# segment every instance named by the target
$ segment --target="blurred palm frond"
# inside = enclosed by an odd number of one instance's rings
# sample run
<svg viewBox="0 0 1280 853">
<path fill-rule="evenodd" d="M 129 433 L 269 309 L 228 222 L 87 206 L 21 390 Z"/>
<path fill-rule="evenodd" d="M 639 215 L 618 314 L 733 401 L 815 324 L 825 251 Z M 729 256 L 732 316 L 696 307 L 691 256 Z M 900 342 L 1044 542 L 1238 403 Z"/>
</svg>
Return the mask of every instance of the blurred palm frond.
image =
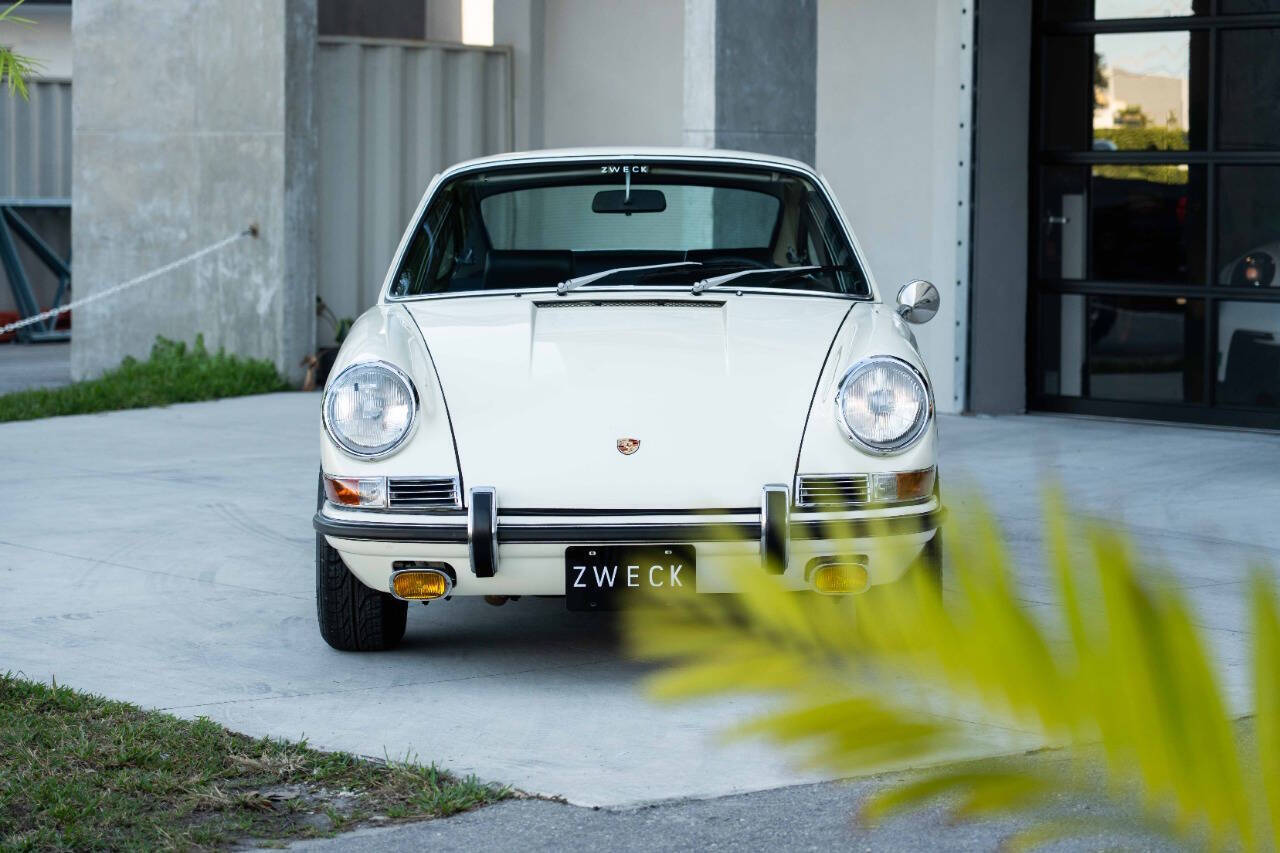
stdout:
<svg viewBox="0 0 1280 853">
<path fill-rule="evenodd" d="M 739 595 L 650 595 L 623 617 L 628 646 L 635 657 L 664 664 L 648 684 L 654 695 L 668 700 L 751 690 L 783 698 L 782 707 L 735 727 L 733 734 L 759 736 L 804 749 L 808 763 L 844 772 L 865 772 L 992 751 L 979 731 L 1010 730 L 1043 745 L 1067 747 L 1073 771 L 1049 773 L 1025 763 L 984 769 L 952 762 L 874 796 L 862 806 L 869 821 L 946 795 L 957 818 L 1015 810 L 1034 814 L 1065 793 L 1107 797 L 1126 807 L 1139 804 L 1134 819 L 1179 837 L 1217 846 L 1280 850 L 1280 614 L 1269 570 L 1256 568 L 1252 588 L 1257 746 L 1248 751 L 1239 737 L 1203 637 L 1182 594 L 1160 575 L 1142 572 L 1128 539 L 1113 526 L 1069 520 L 1056 493 L 1046 498 L 1048 556 L 1059 616 L 1036 618 L 1049 609 L 1020 597 L 1012 563 L 991 513 L 974 499 L 949 527 L 948 558 L 947 602 L 922 574 L 848 598 L 795 594 L 753 562 L 734 572 Z M 1028 845 L 1089 829 L 1087 825 L 1046 815 L 1014 842 Z M 1106 791 L 1094 791 L 1090 771 L 1108 780 Z"/>
<path fill-rule="evenodd" d="M 28 98 L 26 79 L 35 73 L 41 66 L 35 60 L 17 53 L 7 46 L 0 44 L 0 84 L 7 87 L 10 96 L 16 94 L 25 100 Z M 13 14 L 25 0 L 16 0 L 0 11 L 0 23 L 28 25 L 34 25 L 35 21 Z"/>
</svg>

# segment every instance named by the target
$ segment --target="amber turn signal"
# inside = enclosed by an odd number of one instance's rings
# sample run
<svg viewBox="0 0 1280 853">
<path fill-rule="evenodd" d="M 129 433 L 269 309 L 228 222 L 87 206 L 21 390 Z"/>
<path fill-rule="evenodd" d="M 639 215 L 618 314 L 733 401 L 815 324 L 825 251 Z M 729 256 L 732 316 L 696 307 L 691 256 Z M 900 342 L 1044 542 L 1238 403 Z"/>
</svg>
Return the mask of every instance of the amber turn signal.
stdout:
<svg viewBox="0 0 1280 853">
<path fill-rule="evenodd" d="M 386 481 L 383 477 L 364 478 L 336 477 L 326 474 L 323 479 L 326 498 L 333 504 L 344 506 L 385 508 L 386 504 Z"/>
<path fill-rule="evenodd" d="M 900 472 L 878 473 L 873 475 L 872 502 L 886 504 L 909 502 L 928 498 L 932 493 L 936 478 L 936 468 L 931 467 L 924 469 Z"/>
<path fill-rule="evenodd" d="M 443 597 L 450 592 L 451 582 L 448 576 L 442 572 L 434 570 L 407 570 L 397 572 L 392 576 L 391 591 L 396 597 L 408 600 L 431 600 Z"/>
<path fill-rule="evenodd" d="M 865 565 L 858 563 L 831 563 L 817 567 L 812 576 L 812 583 L 815 590 L 824 594 L 849 594 L 865 592 L 869 585 L 869 575 Z"/>
</svg>

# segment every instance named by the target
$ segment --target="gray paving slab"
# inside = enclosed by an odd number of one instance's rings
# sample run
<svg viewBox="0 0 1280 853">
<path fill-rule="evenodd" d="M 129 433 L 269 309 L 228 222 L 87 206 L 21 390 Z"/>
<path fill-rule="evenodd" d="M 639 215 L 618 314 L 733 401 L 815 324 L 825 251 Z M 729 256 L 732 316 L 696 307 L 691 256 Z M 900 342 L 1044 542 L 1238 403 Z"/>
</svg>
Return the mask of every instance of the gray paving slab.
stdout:
<svg viewBox="0 0 1280 853">
<path fill-rule="evenodd" d="M 57 387 L 71 383 L 70 366 L 70 343 L 21 344 L 10 342 L 0 344 L 0 394 L 35 388 Z"/>
<path fill-rule="evenodd" d="M 557 600 L 526 599 L 497 609 L 469 599 L 411 608 L 406 644 L 392 654 L 360 655 L 334 653 L 318 637 L 313 610 L 313 508 L 317 454 L 319 395 L 283 394 L 0 425 L 0 465 L 12 487 L 0 492 L 0 667 L 190 716 L 204 715 L 249 734 L 308 738 L 318 746 L 374 755 L 409 756 L 580 804 L 617 807 L 678 798 L 716 797 L 823 780 L 824 774 L 797 771 L 789 758 L 751 743 L 723 741 L 725 725 L 762 706 L 761 698 L 735 697 L 677 706 L 652 705 L 637 688 L 644 671 L 619 654 L 608 616 L 567 613 Z M 1132 524 L 1142 549 L 1167 566 L 1168 582 L 1187 589 L 1211 638 L 1236 709 L 1247 710 L 1247 627 L 1242 583 L 1249 560 L 1264 556 L 1280 564 L 1280 532 L 1273 520 L 1280 503 L 1280 444 L 1274 435 L 1046 417 L 942 418 L 943 468 L 947 484 L 977 483 L 990 498 L 1019 562 L 1024 596 L 1051 618 L 1055 607 L 1040 551 L 1039 482 L 1047 474 L 1063 480 L 1073 507 Z M 972 724 L 979 751 L 995 753 L 1025 747 L 1027 735 Z"/>
</svg>

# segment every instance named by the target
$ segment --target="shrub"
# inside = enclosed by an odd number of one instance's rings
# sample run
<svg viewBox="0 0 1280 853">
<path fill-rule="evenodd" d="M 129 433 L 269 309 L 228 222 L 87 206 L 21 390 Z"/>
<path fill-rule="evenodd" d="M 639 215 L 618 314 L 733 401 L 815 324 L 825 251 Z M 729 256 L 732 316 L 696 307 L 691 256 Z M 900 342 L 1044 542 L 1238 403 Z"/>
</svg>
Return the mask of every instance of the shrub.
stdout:
<svg viewBox="0 0 1280 853">
<path fill-rule="evenodd" d="M 221 348 L 215 355 L 207 351 L 202 336 L 197 336 L 193 347 L 158 336 L 147 360 L 142 362 L 129 356 L 116 368 L 95 379 L 52 389 L 35 389 L 0 395 L 0 422 L 165 405 L 287 390 L 289 386 L 269 361 L 227 355 Z"/>
</svg>

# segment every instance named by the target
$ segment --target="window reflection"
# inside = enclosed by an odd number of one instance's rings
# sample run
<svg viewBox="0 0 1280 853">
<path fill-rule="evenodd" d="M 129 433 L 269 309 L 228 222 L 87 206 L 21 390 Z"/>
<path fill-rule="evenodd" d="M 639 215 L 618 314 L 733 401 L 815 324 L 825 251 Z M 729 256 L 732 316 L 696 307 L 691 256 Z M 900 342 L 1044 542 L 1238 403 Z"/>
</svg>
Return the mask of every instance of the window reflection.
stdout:
<svg viewBox="0 0 1280 853">
<path fill-rule="evenodd" d="M 1218 305 L 1216 397 L 1219 404 L 1280 408 L 1280 303 L 1228 301 Z"/>
<path fill-rule="evenodd" d="M 1225 15 L 1261 13 L 1280 11 L 1280 0 L 1219 0 L 1219 13 Z"/>
<path fill-rule="evenodd" d="M 1092 278 L 1102 280 L 1154 282 L 1203 282 L 1205 268 L 1204 245 L 1204 167 L 1179 164 L 1145 166 L 1116 164 L 1092 166 Z"/>
<path fill-rule="evenodd" d="M 1257 150 L 1274 149 L 1280 145 L 1280 66 L 1280 29 L 1231 29 L 1222 31 L 1220 38 L 1220 64 L 1218 145 L 1225 150 Z"/>
<path fill-rule="evenodd" d="M 1096 0 L 1095 11 L 1095 19 L 1139 18 L 1154 17 L 1185 16 L 1196 14 L 1202 4 L 1192 0 Z"/>
<path fill-rule="evenodd" d="M 1053 294 L 1043 297 L 1040 315 L 1040 386 L 1043 393 L 1096 399 L 1171 402 L 1199 402 L 1203 396 L 1203 300 L 1181 298 L 1124 296 L 1088 296 L 1081 294 Z"/>
<path fill-rule="evenodd" d="M 1196 300 L 1138 297 L 1099 297 L 1088 297 L 1088 394 L 1092 398 L 1190 402 L 1198 401 L 1202 396 L 1199 364 L 1203 358 L 1203 302 Z"/>
<path fill-rule="evenodd" d="M 1207 13 L 1208 0 L 1045 0 L 1044 12 L 1046 21 L 1059 21 L 1099 19 L 1148 18 L 1195 15 Z M 1225 3 L 1266 3 L 1270 0 L 1221 0 Z"/>
<path fill-rule="evenodd" d="M 1191 146 L 1192 116 L 1192 69 L 1193 39 L 1191 32 L 1174 32 L 1097 35 L 1094 40 L 1092 80 L 1093 89 L 1092 148 L 1099 151 L 1156 150 L 1185 150 Z M 1200 58 L 1204 36 L 1196 34 L 1196 59 Z M 1201 125 L 1196 104 L 1196 126 Z"/>
<path fill-rule="evenodd" d="M 1280 260 L 1280 166 L 1221 166 L 1218 172 L 1219 185 L 1217 223 L 1218 257 L 1218 284 L 1229 286 L 1255 288 L 1280 289 L 1280 275 L 1276 274 Z"/>
<path fill-rule="evenodd" d="M 1175 151 L 1204 149 L 1206 140 L 1208 91 L 1208 34 L 1203 31 L 1162 32 L 1052 36 L 1044 40 L 1042 139 L 1046 151 Z"/>
</svg>

